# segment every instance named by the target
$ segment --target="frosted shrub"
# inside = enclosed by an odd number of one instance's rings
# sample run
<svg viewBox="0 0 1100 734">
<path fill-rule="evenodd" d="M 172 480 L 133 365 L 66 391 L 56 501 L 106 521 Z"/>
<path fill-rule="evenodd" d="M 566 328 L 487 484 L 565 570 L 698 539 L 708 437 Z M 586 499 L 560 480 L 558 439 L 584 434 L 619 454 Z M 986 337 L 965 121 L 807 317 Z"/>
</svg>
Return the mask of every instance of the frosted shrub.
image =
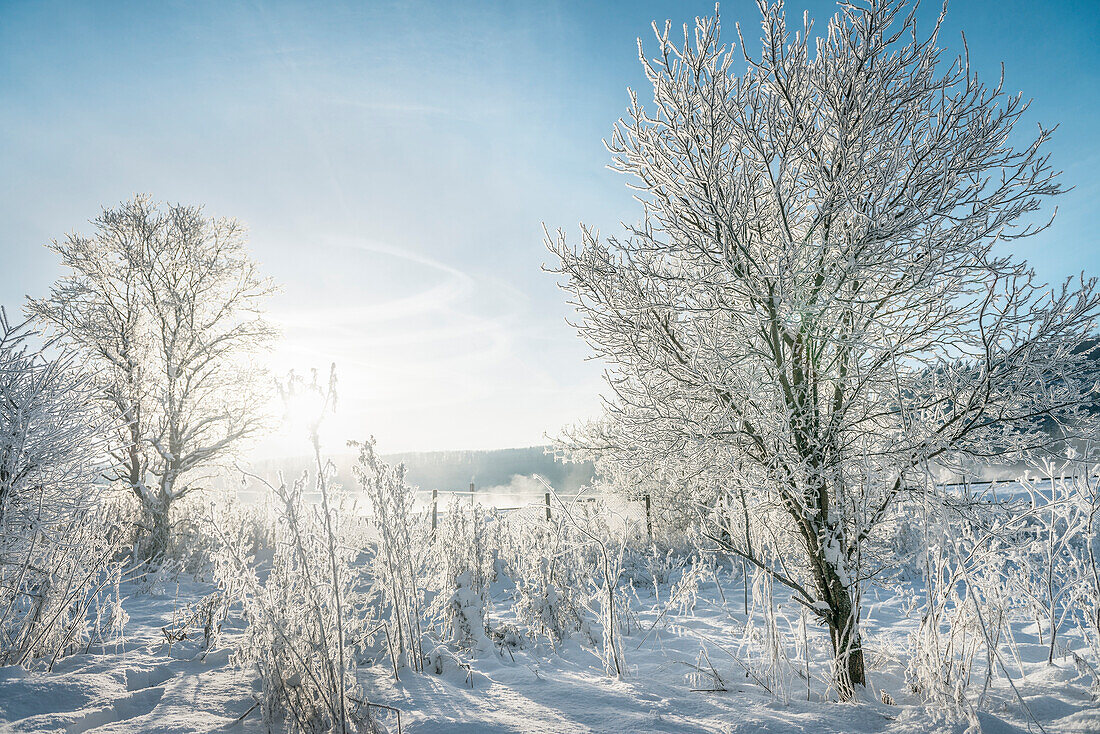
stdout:
<svg viewBox="0 0 1100 734">
<path fill-rule="evenodd" d="M 974 598 L 966 593 L 967 587 L 961 584 L 958 572 L 947 555 L 936 555 L 936 573 L 944 580 L 933 585 L 928 594 L 918 628 L 911 636 L 910 654 L 906 675 L 909 688 L 928 702 L 943 706 L 950 712 L 972 719 L 975 714 L 972 706 L 965 695 L 975 654 L 979 652 L 980 639 L 975 633 Z"/>
<path fill-rule="evenodd" d="M 277 541 L 276 537 L 278 513 L 273 502 L 275 495 L 269 491 L 262 494 L 257 501 L 248 503 L 239 501 L 235 496 L 226 496 L 221 501 L 210 504 L 204 516 L 219 527 L 232 532 L 234 537 L 244 550 L 246 556 L 256 558 L 258 563 L 264 566 L 269 565 L 271 555 Z M 215 553 L 214 563 L 223 558 L 223 554 Z"/>
<path fill-rule="evenodd" d="M 334 399 L 333 378 L 326 391 L 317 385 L 316 378 L 308 388 L 292 376 L 283 395 L 305 392 L 316 396 L 320 404 L 310 432 L 316 469 L 311 483 L 319 501 L 313 503 L 304 498 L 309 476 L 270 487 L 273 493 L 273 553 L 266 576 L 261 581 L 252 547 L 252 537 L 248 528 L 224 527 L 217 529 L 223 547 L 215 571 L 220 587 L 240 599 L 248 626 L 236 651 L 237 662 L 254 665 L 262 681 L 261 712 L 269 728 L 280 724 L 292 732 L 355 731 L 359 727 L 373 728 L 368 711 L 359 709 L 361 699 L 355 677 L 356 662 L 370 632 L 370 617 L 352 563 L 358 554 L 359 539 L 353 537 L 349 524 L 352 507 L 338 506 L 336 490 L 332 485 L 333 464 L 322 459 L 318 436 L 320 417 Z"/>
<path fill-rule="evenodd" d="M 354 473 L 368 502 L 372 528 L 377 536 L 373 565 L 374 581 L 384 599 L 392 644 L 396 646 L 396 656 L 401 662 L 417 671 L 423 670 L 423 633 L 422 624 L 424 593 L 420 583 L 424 564 L 424 540 L 416 535 L 415 528 L 425 526 L 424 518 L 415 518 L 413 489 L 405 482 L 405 465 L 390 466 L 378 458 L 373 438 L 365 442 L 348 442 L 359 451 Z"/>
<path fill-rule="evenodd" d="M 783 627 L 789 627 L 789 622 L 782 614 L 775 598 L 773 578 L 768 574 L 755 569 L 751 572 L 752 588 L 750 613 L 747 617 L 743 639 L 757 652 L 749 677 L 783 703 L 790 702 L 793 679 L 799 674 L 788 652 Z"/>
<path fill-rule="evenodd" d="M 37 663 L 51 667 L 58 658 L 80 651 L 92 642 L 93 627 L 89 612 L 99 596 L 118 577 L 114 560 L 120 549 L 118 528 L 99 512 L 85 511 L 65 520 L 28 527 L 16 542 L 7 534 L 1 539 L 5 545 L 19 547 L 10 555 L 0 552 L 0 665 L 14 664 L 29 667 Z M 115 618 L 123 624 L 120 608 Z"/>
<path fill-rule="evenodd" d="M 41 350 L 31 350 L 27 343 L 39 335 L 24 324 L 11 325 L 0 307 L 0 417 L 0 529 L 10 539 L 39 524 L 68 519 L 93 505 L 100 494 L 96 483 L 103 464 L 101 454 L 105 447 L 98 435 L 106 423 L 96 405 L 97 391 L 79 371 L 71 352 L 49 360 Z M 22 533 L 28 540 L 31 533 Z"/>
<path fill-rule="evenodd" d="M 1035 479 L 1029 475 L 1019 481 L 1030 498 L 1024 513 L 1029 516 L 1022 533 L 1031 542 L 1021 543 L 1017 551 L 1020 562 L 1017 568 L 1017 588 L 1030 602 L 1038 624 L 1040 640 L 1044 638 L 1048 648 L 1048 662 L 1053 663 L 1060 629 L 1073 612 L 1071 601 L 1078 579 L 1072 573 L 1074 556 L 1085 545 L 1082 533 L 1088 517 L 1081 511 L 1076 500 L 1077 488 L 1074 482 L 1055 478 L 1058 472 L 1053 465 L 1047 463 L 1041 467 L 1045 479 Z"/>
<path fill-rule="evenodd" d="M 885 546 L 882 553 L 892 559 L 893 573 L 896 577 L 911 579 L 920 577 L 923 567 L 925 538 L 920 523 L 913 522 L 913 518 L 922 516 L 920 504 L 911 500 L 905 500 L 899 503 L 896 510 L 884 525 L 883 541 Z"/>
<path fill-rule="evenodd" d="M 89 609 L 100 591 L 118 576 L 112 564 L 119 547 L 120 529 L 98 506 L 100 492 L 96 482 L 104 447 L 98 436 L 104 422 L 95 405 L 96 396 L 86 379 L 77 372 L 71 354 L 49 359 L 26 346 L 33 333 L 23 325 L 12 326 L 0 309 L 0 444 L 0 665 L 13 664 L 29 666 L 40 660 L 50 667 L 58 657 L 80 650 L 89 640 Z"/>
<path fill-rule="evenodd" d="M 449 508 L 438 530 L 433 545 L 433 554 L 436 595 L 429 609 L 429 616 L 440 622 L 444 639 L 461 649 L 470 652 L 489 649 L 490 643 L 486 636 L 490 606 L 489 586 L 496 573 L 499 550 L 496 543 L 490 543 L 491 526 L 499 528 L 499 519 L 481 506 L 461 503 Z"/>
<path fill-rule="evenodd" d="M 986 516 L 965 517 L 954 514 L 949 507 L 932 507 L 926 519 L 925 592 L 920 623 L 911 636 L 910 656 L 906 676 L 910 689 L 947 712 L 976 723 L 994 678 L 1003 676 L 1014 689 L 1012 671 L 1023 673 L 1009 622 L 1025 610 L 1023 600 L 1014 597 L 1013 579 L 1026 570 L 1014 542 L 1022 515 L 997 520 L 994 508 L 989 508 Z M 1007 652 L 1016 658 L 1011 671 L 1008 666 L 1012 661 Z"/>
<path fill-rule="evenodd" d="M 357 645 L 366 640 L 368 619 L 353 592 L 353 577 L 348 565 L 355 553 L 342 542 L 338 512 L 325 501 L 319 508 L 303 501 L 304 478 L 288 486 L 284 483 L 276 487 L 276 542 L 270 568 L 262 584 L 257 575 L 253 557 L 245 555 L 245 544 L 226 543 L 229 563 L 218 566 L 221 586 L 237 591 L 248 627 L 237 649 L 237 662 L 255 664 L 263 683 L 262 713 L 268 724 L 281 721 L 294 732 L 346 731 L 353 730 L 355 706 L 352 699 L 359 694 L 354 674 Z M 316 483 L 323 496 L 329 495 L 323 479 Z"/>
<path fill-rule="evenodd" d="M 1090 671 L 1099 685 L 1100 683 L 1100 583 L 1100 486 L 1097 475 L 1097 467 L 1089 467 L 1073 478 L 1075 491 L 1072 495 L 1076 510 L 1080 518 L 1080 534 L 1070 557 L 1070 573 L 1076 580 L 1071 592 L 1068 605 L 1072 610 L 1072 618 L 1093 657 Z"/>
<path fill-rule="evenodd" d="M 501 518 L 493 511 L 476 504 L 460 503 L 451 507 L 444 517 L 436 537 L 434 554 L 440 577 L 449 583 L 465 573 L 469 578 L 468 585 L 483 597 L 487 597 L 489 585 L 495 575 L 496 561 L 499 556 L 499 543 L 492 536 L 499 527 Z"/>
<path fill-rule="evenodd" d="M 516 614 L 538 635 L 556 643 L 576 632 L 582 633 L 598 652 L 609 674 L 619 677 L 625 673 L 621 635 L 629 630 L 628 603 L 620 587 L 627 537 L 635 537 L 637 528 L 620 517 L 613 517 L 606 505 L 588 496 L 565 502 L 555 496 L 547 520 L 526 523 L 514 533 L 508 544 L 507 565 L 516 586 Z M 614 520 L 614 531 L 608 520 Z"/>
<path fill-rule="evenodd" d="M 682 615 L 694 613 L 700 584 L 706 577 L 712 573 L 712 569 L 705 563 L 701 557 L 696 557 L 688 562 L 683 568 L 679 577 L 672 586 L 669 592 L 668 602 L 670 607 L 674 608 Z"/>
<path fill-rule="evenodd" d="M 129 616 L 123 606 L 120 587 L 122 576 L 122 566 L 115 564 L 108 570 L 106 588 L 96 597 L 94 621 L 91 626 L 89 645 L 97 644 L 104 648 L 112 645 L 117 648 L 125 642 L 125 627 L 129 620 Z"/>
<path fill-rule="evenodd" d="M 527 523 L 516 529 L 509 539 L 507 565 L 516 587 L 515 613 L 530 629 L 534 636 L 540 636 L 554 644 L 587 626 L 581 599 L 588 583 L 588 568 L 580 547 L 575 541 L 574 533 L 559 514 L 547 522 Z"/>
<path fill-rule="evenodd" d="M 643 552 L 629 552 L 624 559 L 623 575 L 636 585 L 643 585 L 651 587 L 656 597 L 660 599 L 660 587 L 668 583 L 674 572 L 683 567 L 683 561 L 679 555 L 670 550 L 662 550 L 653 545 L 648 548 Z"/>
<path fill-rule="evenodd" d="M 235 498 L 226 492 L 208 493 L 201 495 L 189 494 L 179 499 L 174 508 L 170 535 L 162 557 L 162 563 L 179 571 L 200 578 L 212 567 L 214 557 L 217 553 L 218 539 L 208 531 L 213 520 L 211 508 L 230 506 Z M 246 523 L 250 518 L 248 512 L 240 512 L 240 520 Z"/>
<path fill-rule="evenodd" d="M 454 578 L 449 590 L 443 589 L 437 597 L 450 643 L 467 652 L 482 652 L 490 649 L 491 643 L 486 634 L 487 626 L 485 613 L 486 605 L 486 595 L 484 591 L 478 591 L 471 578 L 471 574 L 467 571 Z"/>
</svg>

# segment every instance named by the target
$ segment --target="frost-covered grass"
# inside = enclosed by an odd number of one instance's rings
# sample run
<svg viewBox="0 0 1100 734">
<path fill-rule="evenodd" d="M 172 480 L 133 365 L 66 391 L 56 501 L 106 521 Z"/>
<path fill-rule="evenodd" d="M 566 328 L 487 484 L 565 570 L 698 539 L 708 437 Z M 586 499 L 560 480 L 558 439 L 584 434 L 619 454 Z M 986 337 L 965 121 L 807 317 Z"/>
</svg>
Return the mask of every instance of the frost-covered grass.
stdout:
<svg viewBox="0 0 1100 734">
<path fill-rule="evenodd" d="M 311 430 L 315 469 L 288 483 L 268 484 L 264 502 L 248 505 L 229 495 L 180 506 L 187 512 L 159 564 L 137 562 L 122 551 L 127 509 L 113 502 L 96 504 L 96 512 L 19 521 L 42 535 L 0 534 L 0 589 L 10 596 L 0 628 L 0 661 L 17 663 L 0 670 L 0 731 L 286 731 L 290 732 L 721 731 L 739 732 L 1100 731 L 1100 679 L 1099 485 L 1092 467 L 1058 481 L 1022 481 L 999 487 L 997 502 L 970 495 L 964 488 L 909 500 L 885 518 L 871 548 L 878 571 L 850 584 L 856 595 L 868 685 L 844 688 L 822 606 L 777 568 L 799 570 L 797 544 L 776 534 L 766 507 L 744 512 L 744 532 L 769 554 L 767 566 L 735 550 L 727 503 L 677 505 L 676 495 L 657 496 L 652 508 L 611 483 L 568 498 L 553 493 L 514 512 L 483 507 L 475 499 L 449 502 L 440 514 L 419 507 L 402 468 L 379 460 L 370 441 L 358 443 L 357 487 L 339 487 L 319 444 L 318 417 Z M 290 378 L 286 395 L 312 397 L 322 417 L 334 388 Z M 725 519 L 726 538 L 708 533 L 709 512 Z"/>
<path fill-rule="evenodd" d="M 489 646 L 471 646 L 461 653 L 467 668 L 445 663 L 440 674 L 403 669 L 397 682 L 387 659 L 357 667 L 358 685 L 373 702 L 401 709 L 404 732 L 695 732 L 962 732 L 967 725 L 936 706 L 928 707 L 907 687 L 905 670 L 912 634 L 919 624 L 910 595 L 920 595 L 920 588 L 902 587 L 893 592 L 869 590 L 863 606 L 872 691 L 854 703 L 838 704 L 829 688 L 827 636 L 811 623 L 803 636 L 799 611 L 777 587 L 769 596 L 760 581 L 750 588 L 749 614 L 746 618 L 739 567 L 685 564 L 687 559 L 674 557 L 626 569 L 621 590 L 628 607 L 622 633 L 625 669 L 621 679 L 607 675 L 605 662 L 585 632 L 572 632 L 559 642 L 522 634 L 527 624 L 516 612 L 516 585 L 502 573 L 488 585 L 488 629 L 521 631 L 512 637 L 496 635 Z M 231 652 L 245 633 L 239 610 L 232 612 L 213 648 L 204 651 L 202 630 L 195 626 L 187 639 L 169 644 L 161 628 L 179 621 L 179 611 L 216 590 L 211 582 L 183 578 L 124 582 L 120 593 L 129 617 L 121 640 L 61 659 L 51 673 L 14 667 L 0 669 L 0 730 L 132 732 L 264 731 L 258 711 L 252 710 L 262 685 L 252 669 L 231 664 Z M 1050 732 L 1100 731 L 1100 710 L 1090 689 L 1094 681 L 1068 656 L 1060 656 L 1049 666 L 1035 624 L 1020 620 L 1011 625 L 1020 662 L 1012 661 L 1016 688 L 1036 719 Z M 1002 675 L 994 677 L 979 719 L 983 732 L 1027 731 L 1028 716 Z M 657 583 L 640 583 L 642 574 L 656 568 Z M 773 626 L 780 633 L 771 651 L 766 641 Z M 889 706 L 874 696 L 886 691 L 896 704 Z M 395 714 L 381 719 L 396 732 Z"/>
</svg>

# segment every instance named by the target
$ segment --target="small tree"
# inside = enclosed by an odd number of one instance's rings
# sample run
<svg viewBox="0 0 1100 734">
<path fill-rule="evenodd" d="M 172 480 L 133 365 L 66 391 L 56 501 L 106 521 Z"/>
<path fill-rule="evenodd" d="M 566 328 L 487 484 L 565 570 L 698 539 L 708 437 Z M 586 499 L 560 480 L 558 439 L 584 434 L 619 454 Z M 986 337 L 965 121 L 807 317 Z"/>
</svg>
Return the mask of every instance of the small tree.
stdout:
<svg viewBox="0 0 1100 734">
<path fill-rule="evenodd" d="M 717 18 L 699 19 L 680 45 L 656 27 L 658 54 L 641 60 L 654 92 L 652 109 L 636 98 L 609 142 L 613 169 L 631 176 L 645 215 L 623 238 L 604 238 L 584 227 L 579 248 L 560 234 L 547 240 L 579 318 L 578 331 L 610 368 L 607 420 L 566 437 L 565 446 L 583 456 L 604 456 L 650 477 L 662 467 L 734 488 L 748 488 L 773 538 L 789 538 L 802 552 L 766 555 L 726 534 L 725 546 L 780 580 L 828 626 L 834 650 L 837 688 L 843 698 L 866 681 L 859 628 L 861 583 L 877 570 L 864 552 L 904 492 L 917 491 L 930 462 L 1023 452 L 1072 433 L 1091 391 L 1086 343 L 1099 303 L 1093 280 L 1051 289 L 1037 283 L 1026 264 L 1003 252 L 1005 243 L 1043 228 L 1026 224 L 1045 198 L 1061 191 L 1042 151 L 1049 129 L 1019 149 L 1008 142 L 1028 105 L 976 80 L 965 57 L 943 65 L 937 23 L 928 35 L 918 34 L 915 11 L 902 0 L 841 4 L 824 37 L 813 40 L 810 20 L 791 34 L 781 4 L 760 4 L 764 39 L 759 56 L 737 55 L 720 43 Z"/>
<path fill-rule="evenodd" d="M 200 469 L 211 466 L 262 427 L 261 378 L 248 358 L 269 344 L 275 334 L 260 314 L 261 301 L 275 289 L 247 257 L 243 227 L 233 219 L 205 219 L 200 208 L 172 204 L 160 209 L 147 196 L 139 196 L 95 218 L 93 236 L 73 234 L 50 245 L 71 272 L 57 282 L 48 298 L 30 301 L 27 309 L 81 356 L 100 384 L 107 406 L 119 419 L 122 449 L 114 453 L 113 478 L 126 484 L 141 504 L 147 523 L 139 554 L 150 559 L 163 555 L 169 541 L 171 504 L 197 487 Z"/>
</svg>

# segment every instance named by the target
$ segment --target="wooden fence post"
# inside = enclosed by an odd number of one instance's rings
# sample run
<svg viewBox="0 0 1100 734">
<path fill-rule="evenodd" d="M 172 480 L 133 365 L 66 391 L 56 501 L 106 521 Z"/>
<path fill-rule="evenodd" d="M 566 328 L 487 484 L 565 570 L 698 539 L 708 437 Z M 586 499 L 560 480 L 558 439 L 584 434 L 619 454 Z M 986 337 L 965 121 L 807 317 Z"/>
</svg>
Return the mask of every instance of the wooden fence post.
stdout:
<svg viewBox="0 0 1100 734">
<path fill-rule="evenodd" d="M 652 545 L 653 539 L 652 523 L 651 514 L 651 497 L 649 493 L 645 493 L 644 498 L 645 504 L 646 522 L 648 542 Z"/>
<path fill-rule="evenodd" d="M 433 540 L 435 535 L 437 527 L 438 501 L 438 489 L 432 489 L 432 514 L 431 527 Z"/>
<path fill-rule="evenodd" d="M 550 492 L 546 491 L 544 496 L 545 504 L 545 516 L 548 523 L 551 521 L 551 515 Z"/>
</svg>

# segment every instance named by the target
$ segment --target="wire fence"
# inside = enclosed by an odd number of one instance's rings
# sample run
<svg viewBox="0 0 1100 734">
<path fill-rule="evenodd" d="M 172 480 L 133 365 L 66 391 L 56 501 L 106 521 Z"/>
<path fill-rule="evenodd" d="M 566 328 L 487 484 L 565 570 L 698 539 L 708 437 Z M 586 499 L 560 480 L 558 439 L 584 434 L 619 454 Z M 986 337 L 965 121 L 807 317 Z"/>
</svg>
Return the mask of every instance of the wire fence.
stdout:
<svg viewBox="0 0 1100 734">
<path fill-rule="evenodd" d="M 627 529 L 653 543 L 685 527 L 686 516 L 692 508 L 696 520 L 708 507 L 685 499 L 678 501 L 671 496 L 642 494 L 634 496 L 593 490 L 558 494 L 548 487 L 547 491 L 508 491 L 498 487 L 480 490 L 472 483 L 469 490 L 414 490 L 414 512 L 419 523 L 434 533 L 452 511 L 468 512 L 479 508 L 491 521 L 502 525 L 531 529 L 562 520 L 567 516 L 589 519 L 599 516 L 608 526 L 617 530 Z M 1042 502 L 1045 490 L 1049 494 L 1054 483 L 1078 480 L 1099 481 L 1100 475 L 1086 477 L 1072 476 L 1036 477 L 1029 481 L 1018 479 L 966 479 L 954 482 L 940 482 L 936 484 L 938 492 L 975 502 L 1001 504 L 1014 501 Z M 373 515 L 370 507 L 358 501 L 356 513 L 366 521 Z"/>
<path fill-rule="evenodd" d="M 420 490 L 416 491 L 418 510 L 427 511 L 433 532 L 449 512 L 477 507 L 493 513 L 497 520 L 511 524 L 532 526 L 558 519 L 565 513 L 587 515 L 598 513 L 614 527 L 631 526 L 651 541 L 664 530 L 682 523 L 682 518 L 675 517 L 679 508 L 670 506 L 667 497 L 660 500 L 648 494 L 632 497 L 617 493 L 595 492 L 564 493 L 502 492 L 498 489 L 479 490 L 472 483 L 469 490 Z M 1100 481 L 1100 475 L 1086 476 L 1068 475 L 1051 477 L 1034 477 L 1029 481 L 1022 478 L 976 479 L 937 483 L 938 491 L 951 495 L 968 497 L 971 501 L 999 504 L 1022 500 L 1034 502 L 1043 500 L 1043 493 L 1052 491 L 1054 484 L 1070 481 Z"/>
<path fill-rule="evenodd" d="M 525 493 L 480 492 L 475 490 L 455 491 L 417 490 L 417 509 L 427 514 L 433 533 L 449 512 L 470 510 L 479 507 L 510 524 L 533 526 L 553 522 L 567 513 L 573 516 L 599 514 L 611 525 L 626 526 L 635 525 L 652 537 L 654 524 L 652 505 L 648 495 L 636 500 L 616 494 L 586 492 L 562 494 L 547 491 L 540 494 Z"/>
</svg>

